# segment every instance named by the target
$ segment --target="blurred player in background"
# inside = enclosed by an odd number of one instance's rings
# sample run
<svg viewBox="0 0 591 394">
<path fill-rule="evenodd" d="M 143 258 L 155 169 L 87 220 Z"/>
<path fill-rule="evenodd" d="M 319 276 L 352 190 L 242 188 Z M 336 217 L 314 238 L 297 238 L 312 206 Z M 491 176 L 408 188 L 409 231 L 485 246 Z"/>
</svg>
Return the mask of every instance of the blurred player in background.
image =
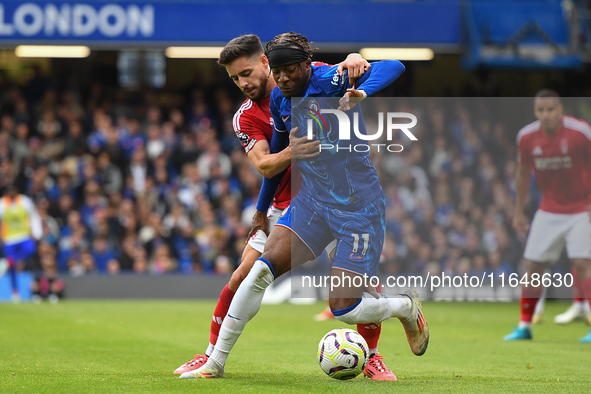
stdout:
<svg viewBox="0 0 591 394">
<path fill-rule="evenodd" d="M 210 332 L 210 343 L 204 354 L 195 355 L 194 359 L 177 368 L 173 373 L 180 374 L 197 369 L 203 365 L 211 354 L 217 341 L 220 328 L 236 291 L 256 260 L 261 256 L 266 243 L 269 225 L 274 226 L 284 209 L 288 207 L 291 199 L 291 170 L 290 166 L 292 158 L 309 157 L 306 153 L 308 145 L 315 148 L 318 142 L 303 142 L 305 138 L 300 139 L 303 145 L 297 145 L 293 152 L 290 146 L 278 153 L 271 155 L 269 145 L 273 133 L 272 118 L 269 108 L 270 95 L 277 83 L 270 76 L 269 63 L 259 38 L 255 35 L 246 35 L 234 39 L 227 44 L 221 53 L 218 63 L 226 68 L 229 76 L 243 92 L 247 98 L 235 114 L 233 120 L 234 130 L 247 155 L 259 173 L 270 178 L 282 173 L 279 187 L 272 191 L 269 198 L 274 200 L 273 205 L 268 209 L 270 202 L 264 206 L 257 204 L 257 212 L 253 219 L 253 227 L 248 236 L 248 240 L 241 259 L 241 263 L 221 293 L 213 315 Z M 346 68 L 351 78 L 359 78 L 370 66 L 359 54 L 351 54 L 338 68 L 339 74 Z M 297 154 L 302 151 L 303 157 Z M 371 336 L 366 339 L 372 341 Z"/>
<path fill-rule="evenodd" d="M 325 152 L 312 160 L 299 160 L 297 164 L 303 179 L 301 189 L 270 234 L 263 254 L 255 263 L 239 288 L 223 323 L 215 349 L 208 361 L 200 369 L 182 374 L 180 378 L 223 378 L 226 358 L 246 325 L 258 312 L 265 289 L 279 276 L 295 267 L 315 258 L 336 237 L 338 242 L 333 261 L 332 275 L 353 277 L 365 273 L 375 275 L 385 235 L 384 209 L 384 197 L 375 169 L 370 165 L 369 154 L 346 153 L 334 155 Z M 376 63 L 357 82 L 359 86 L 354 90 L 343 76 L 338 77 L 336 67 L 312 65 L 312 47 L 304 36 L 293 32 L 279 35 L 267 45 L 267 54 L 274 79 L 279 86 L 272 92 L 270 106 L 275 129 L 271 149 L 271 153 L 286 148 L 291 128 L 291 97 L 343 97 L 343 109 L 348 109 L 350 96 L 361 99 L 378 91 L 392 83 L 405 69 L 399 61 L 387 61 Z M 420 310 L 420 301 L 413 291 L 400 298 L 388 298 L 383 295 L 367 293 L 364 288 L 350 288 L 340 287 L 331 291 L 329 303 L 336 317 L 345 323 L 362 325 L 379 332 L 381 322 L 392 317 L 398 317 L 403 323 L 412 352 L 422 356 L 428 345 L 428 329 Z M 365 235 L 363 252 L 355 246 L 349 230 Z M 376 370 L 386 368 L 376 349 L 372 349 L 369 363 L 376 364 Z M 330 189 L 316 185 L 318 178 L 316 170 L 322 172 L 335 188 Z M 338 220 L 346 220 L 346 226 Z M 261 197 L 267 193 L 261 190 Z"/>
<path fill-rule="evenodd" d="M 575 266 L 570 269 L 573 276 L 573 302 L 569 308 L 565 312 L 554 317 L 554 322 L 557 324 L 569 324 L 577 319 L 582 319 L 586 320 L 587 324 L 591 325 L 591 300 L 588 298 L 584 298 L 581 289 L 582 286 L 578 272 Z"/>
<path fill-rule="evenodd" d="M 580 288 L 580 282 L 577 270 L 575 266 L 571 266 L 571 273 L 573 276 L 573 284 L 572 288 L 573 292 L 573 302 L 569 308 L 564 312 L 554 317 L 554 321 L 556 324 L 567 325 L 578 319 L 584 319 L 591 326 L 591 309 L 589 299 L 583 298 Z M 547 291 L 544 289 L 540 298 L 537 302 L 532 322 L 534 324 L 541 324 L 544 320 L 544 314 L 545 299 Z"/>
<path fill-rule="evenodd" d="M 36 251 L 36 241 L 42 238 L 43 233 L 42 222 L 33 202 L 29 197 L 18 193 L 18 189 L 12 184 L 8 188 L 5 195 L 0 199 L 0 238 L 2 242 L 5 259 L 4 264 L 0 263 L 0 275 L 6 270 L 9 272 L 13 301 L 18 302 L 20 298 L 17 285 L 16 272 L 16 268 L 18 264 L 24 264 L 26 260 L 33 256 Z"/>
<path fill-rule="evenodd" d="M 534 102 L 534 113 L 537 120 L 521 129 L 517 137 L 519 166 L 516 177 L 517 191 L 516 211 L 513 221 L 514 228 L 520 234 L 525 234 L 529 227 L 523 211 L 529 189 L 532 168 L 543 195 L 539 208 L 534 217 L 527 240 L 524 255 L 529 283 L 522 287 L 520 326 L 504 338 L 506 341 L 532 339 L 532 318 L 543 289 L 540 282 L 532 284 L 532 275 L 537 274 L 541 276 L 550 264 L 557 261 L 565 244 L 567 253 L 578 273 L 580 290 L 583 298 L 591 298 L 591 126 L 583 121 L 563 114 L 563 107 L 557 93 L 550 90 L 543 90 L 537 93 Z M 580 341 L 591 342 L 591 332 Z"/>
</svg>

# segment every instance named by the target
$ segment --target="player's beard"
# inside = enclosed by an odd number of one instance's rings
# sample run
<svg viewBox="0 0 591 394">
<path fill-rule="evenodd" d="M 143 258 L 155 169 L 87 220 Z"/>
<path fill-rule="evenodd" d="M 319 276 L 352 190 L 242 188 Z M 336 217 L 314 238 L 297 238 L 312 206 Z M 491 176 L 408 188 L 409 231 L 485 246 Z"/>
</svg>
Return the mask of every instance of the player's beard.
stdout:
<svg viewBox="0 0 591 394">
<path fill-rule="evenodd" d="M 255 96 L 251 97 L 248 97 L 253 101 L 258 101 L 264 98 L 266 94 L 266 89 L 268 81 L 268 77 L 262 76 L 260 80 L 259 81 L 259 85 L 258 90 Z"/>
</svg>

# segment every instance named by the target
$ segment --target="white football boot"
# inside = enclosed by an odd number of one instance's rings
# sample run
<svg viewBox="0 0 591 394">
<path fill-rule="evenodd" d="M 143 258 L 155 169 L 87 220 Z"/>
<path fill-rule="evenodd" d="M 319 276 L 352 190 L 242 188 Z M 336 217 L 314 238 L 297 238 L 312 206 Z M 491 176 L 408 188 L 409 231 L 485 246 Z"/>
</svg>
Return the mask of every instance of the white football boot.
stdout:
<svg viewBox="0 0 591 394">
<path fill-rule="evenodd" d="M 575 319 L 584 318 L 586 314 L 585 312 L 584 303 L 578 302 L 573 302 L 571 306 L 563 313 L 555 316 L 553 321 L 557 324 L 561 324 L 564 325 L 572 323 Z"/>
</svg>

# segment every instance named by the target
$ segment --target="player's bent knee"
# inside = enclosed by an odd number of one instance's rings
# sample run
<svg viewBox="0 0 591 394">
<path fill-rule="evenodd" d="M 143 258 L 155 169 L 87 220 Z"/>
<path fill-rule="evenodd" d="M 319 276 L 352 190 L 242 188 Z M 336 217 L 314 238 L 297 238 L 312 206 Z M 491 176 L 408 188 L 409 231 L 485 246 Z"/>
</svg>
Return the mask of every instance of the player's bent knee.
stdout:
<svg viewBox="0 0 591 394">
<path fill-rule="evenodd" d="M 358 302 L 360 298 L 330 298 L 329 301 L 329 306 L 331 310 L 336 311 L 334 310 L 339 310 L 350 307 Z"/>
<path fill-rule="evenodd" d="M 334 315 L 338 320 L 348 324 L 355 324 L 359 323 L 358 315 L 355 311 L 359 305 L 362 299 L 329 299 L 329 305 Z"/>
<path fill-rule="evenodd" d="M 273 229 L 265 246 L 265 250 L 262 256 L 266 259 L 271 262 L 277 277 L 288 271 L 293 267 L 296 267 L 305 262 L 314 258 L 312 253 L 303 242 L 288 229 L 278 226 Z"/>
<path fill-rule="evenodd" d="M 262 258 L 261 258 L 256 261 L 251 269 L 250 273 L 254 275 L 254 279 L 253 284 L 257 290 L 264 290 L 274 281 L 275 277 L 274 270 L 268 261 Z"/>
<path fill-rule="evenodd" d="M 286 255 L 282 253 L 276 253 L 273 251 L 268 251 L 270 252 L 265 251 L 261 257 L 263 258 L 271 264 L 274 273 L 277 277 L 290 270 L 290 266 L 291 260 L 289 255 Z"/>
</svg>

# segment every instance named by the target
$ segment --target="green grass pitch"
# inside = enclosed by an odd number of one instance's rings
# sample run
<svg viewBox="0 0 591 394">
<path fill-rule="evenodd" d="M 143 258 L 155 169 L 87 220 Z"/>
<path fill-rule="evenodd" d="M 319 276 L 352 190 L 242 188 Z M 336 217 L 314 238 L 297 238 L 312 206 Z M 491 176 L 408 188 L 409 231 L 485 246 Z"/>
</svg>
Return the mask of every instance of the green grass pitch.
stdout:
<svg viewBox="0 0 591 394">
<path fill-rule="evenodd" d="M 546 323 L 535 327 L 533 341 L 510 343 L 502 342 L 502 336 L 510 332 L 518 317 L 518 304 L 486 303 L 424 303 L 424 312 L 432 333 L 429 348 L 424 356 L 416 357 L 410 351 L 401 325 L 397 320 L 385 321 L 379 348 L 387 363 L 400 379 L 396 382 L 374 382 L 362 377 L 347 381 L 336 381 L 323 374 L 316 361 L 316 347 L 323 334 L 343 324 L 337 321 L 314 322 L 311 316 L 324 308 L 324 303 L 302 306 L 287 304 L 264 307 L 246 329 L 228 360 L 225 380 L 180 380 L 171 371 L 197 354 L 203 352 L 208 341 L 209 324 L 214 304 L 208 301 L 137 301 L 133 302 L 101 301 L 89 302 L 67 301 L 57 305 L 43 304 L 0 304 L 0 393 L 82 393 L 167 392 L 208 393 L 212 392 L 259 393 L 277 392 L 288 393 L 375 393 L 384 390 L 400 392 L 587 392 L 589 388 L 589 364 L 591 345 L 579 344 L 577 339 L 586 334 L 590 328 L 581 322 L 564 327 L 551 324 L 552 316 L 563 311 L 569 304 L 548 302 L 546 309 Z"/>
</svg>

